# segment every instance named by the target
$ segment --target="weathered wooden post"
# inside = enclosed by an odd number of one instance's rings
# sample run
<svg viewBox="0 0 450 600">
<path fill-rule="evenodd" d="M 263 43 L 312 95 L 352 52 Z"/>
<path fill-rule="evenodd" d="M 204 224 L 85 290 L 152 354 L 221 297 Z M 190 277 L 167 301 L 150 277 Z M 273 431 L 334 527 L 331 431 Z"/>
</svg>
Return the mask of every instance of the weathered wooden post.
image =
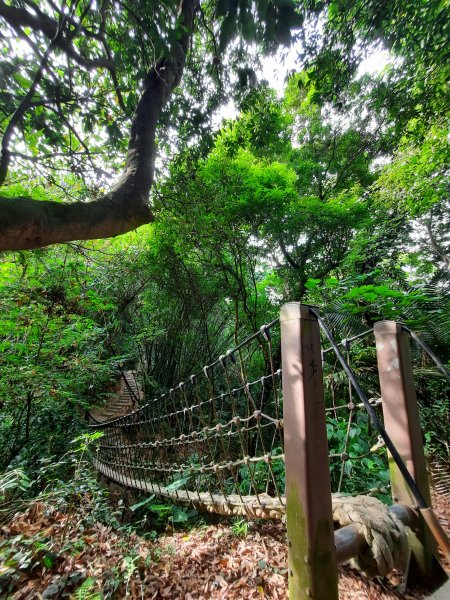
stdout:
<svg viewBox="0 0 450 600">
<path fill-rule="evenodd" d="M 286 472 L 286 507 L 288 540 L 289 594 L 291 600 L 314 598 L 318 600 L 338 600 L 338 577 L 333 527 L 327 439 L 319 326 L 317 320 L 310 314 L 309 307 L 296 302 L 284 304 L 280 313 L 284 418 L 284 437 Z"/>
<path fill-rule="evenodd" d="M 391 321 L 384 321 L 375 324 L 374 328 L 385 429 L 393 442 L 428 506 L 430 505 L 430 494 L 417 401 L 414 384 L 409 342 L 409 336 L 398 323 Z M 419 576 L 429 578 L 436 575 L 436 562 L 433 558 L 437 551 L 435 542 L 423 519 L 420 517 L 415 539 L 410 539 L 412 554 L 415 559 Z M 416 502 L 391 456 L 389 454 L 389 465 L 393 500 L 415 506 Z"/>
</svg>

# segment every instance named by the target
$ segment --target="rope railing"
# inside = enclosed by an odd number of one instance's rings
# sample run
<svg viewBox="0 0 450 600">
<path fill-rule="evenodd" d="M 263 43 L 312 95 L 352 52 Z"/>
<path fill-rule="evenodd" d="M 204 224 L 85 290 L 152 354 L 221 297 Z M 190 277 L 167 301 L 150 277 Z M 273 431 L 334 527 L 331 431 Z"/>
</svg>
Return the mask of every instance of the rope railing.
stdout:
<svg viewBox="0 0 450 600">
<path fill-rule="evenodd" d="M 106 423 L 92 423 L 91 428 L 104 433 L 97 446 L 95 460 L 97 468 L 112 478 L 152 492 L 160 490 L 164 496 L 180 502 L 194 498 L 207 509 L 213 505 L 218 512 L 226 514 L 255 514 L 255 510 L 262 516 L 274 515 L 274 506 L 278 507 L 281 516 L 284 504 L 284 477 L 283 428 L 281 389 L 281 368 L 276 368 L 271 336 L 279 337 L 278 318 L 263 327 L 201 370 L 141 407 Z"/>
<path fill-rule="evenodd" d="M 380 418 L 365 393 L 351 368 L 348 364 L 335 341 L 330 331 L 321 317 L 314 309 L 310 308 L 311 313 L 314 315 L 333 349 L 336 356 L 345 371 L 352 386 L 367 410 L 370 419 L 373 425 L 379 433 L 385 443 L 402 475 L 420 507 L 426 508 L 427 504 L 414 479 L 411 475 L 398 451 L 387 432 Z"/>
<path fill-rule="evenodd" d="M 153 491 L 154 484 L 169 488 L 181 481 L 184 488 L 189 483 L 197 494 L 206 492 L 210 498 L 222 493 L 225 499 L 232 494 L 254 496 L 259 504 L 261 493 L 277 498 L 282 513 L 284 509 L 284 480 L 285 476 L 281 390 L 282 368 L 274 369 L 274 364 L 271 331 L 278 327 L 279 320 L 275 319 L 199 371 L 166 392 L 127 414 L 106 422 L 94 421 L 91 425 L 91 429 L 101 429 L 105 435 L 97 445 L 96 463 L 98 467 L 107 466 L 109 474 L 132 481 L 139 475 L 140 488 L 145 487 L 145 480 L 151 478 L 147 483 Z M 360 461 L 373 455 L 387 444 L 379 416 L 374 410 L 383 403 L 380 397 L 368 398 L 361 388 L 348 362 L 352 345 L 373 335 L 373 328 L 337 342 L 319 315 L 311 309 L 330 345 L 322 351 L 322 362 L 325 366 L 326 355 L 331 352 L 336 356 L 349 379 L 348 402 L 325 408 L 326 415 L 347 414 L 338 421 L 346 426 L 346 431 L 339 448 L 333 449 L 328 453 L 332 472 L 335 458 L 341 463 L 336 491 L 354 491 L 345 486 L 344 476 L 347 462 Z M 367 411 L 379 434 L 371 448 L 357 454 L 348 451 L 351 428 L 360 410 Z M 248 362 L 255 361 L 255 352 L 263 355 L 265 368 L 271 372 L 250 381 L 245 378 Z M 370 488 L 369 493 L 386 492 L 386 484 L 380 484 L 375 488 Z M 356 381 L 356 394 L 362 401 L 355 404 L 351 393 Z M 254 454 L 259 446 L 263 451 L 260 457 L 249 456 L 250 448 Z M 126 378 L 121 374 L 132 396 L 137 397 Z M 280 462 L 275 474 L 272 464 L 275 460 Z M 250 350 L 253 344 L 251 356 L 244 357 L 243 352 Z M 175 488 L 172 495 L 175 500 L 179 497 Z M 347 362 L 340 349 L 347 351 Z M 215 391 L 220 392 L 207 398 L 201 399 Z M 412 331 L 402 326 L 410 335 Z M 411 478 L 407 473 L 406 478 L 411 483 Z M 267 415 L 267 407 L 273 412 Z"/>
<path fill-rule="evenodd" d="M 373 329 L 369 329 L 354 336 L 347 338 L 342 339 L 339 343 L 336 343 L 337 347 L 342 346 L 345 350 L 349 350 L 350 346 L 352 342 L 361 340 L 373 334 Z M 334 351 L 334 346 L 329 347 L 322 350 L 322 354 L 326 354 Z"/>
<path fill-rule="evenodd" d="M 276 497 L 283 508 L 285 469 L 283 447 L 283 429 L 281 391 L 282 368 L 274 369 L 271 331 L 278 329 L 279 320 L 275 319 L 187 379 L 168 391 L 125 415 L 106 422 L 93 421 L 91 428 L 103 430 L 104 436 L 97 446 L 97 466 L 106 465 L 110 473 L 133 480 L 137 472 L 142 485 L 142 473 L 149 480 L 160 472 L 163 481 L 156 482 L 168 486 L 176 484 L 176 475 L 190 483 L 197 493 L 207 491 L 210 496 L 221 492 L 226 497 L 235 493 L 256 496 L 258 503 L 261 492 Z M 331 448 L 328 454 L 332 474 L 335 460 L 340 461 L 336 492 L 359 493 L 353 486 L 346 486 L 345 476 L 348 465 L 372 457 L 386 445 L 386 437 L 380 416 L 375 410 L 382 404 L 381 397 L 368 398 L 361 388 L 349 364 L 352 345 L 373 335 L 373 328 L 337 342 L 319 315 L 311 308 L 330 346 L 322 350 L 322 363 L 325 367 L 324 378 L 328 377 L 325 364 L 330 352 L 337 358 L 349 383 L 346 403 L 325 407 L 325 414 L 336 419 L 327 426 L 345 425 L 345 435 L 337 448 Z M 375 442 L 358 453 L 349 452 L 350 432 L 360 410 L 367 411 L 378 435 Z M 249 381 L 246 369 L 255 370 L 255 357 L 258 353 L 263 359 L 265 370 L 270 372 Z M 369 493 L 386 492 L 387 484 L 379 483 Z M 414 490 L 414 483 L 403 467 L 399 466 L 407 482 Z M 419 343 L 439 364 L 443 366 L 419 338 Z M 254 454 L 259 446 L 263 451 L 261 457 L 250 456 L 252 450 Z M 281 461 L 275 475 L 271 466 L 273 461 Z M 206 473 L 215 477 L 216 481 L 207 480 L 199 478 Z M 138 398 L 121 372 L 130 394 Z M 361 402 L 355 404 L 352 394 L 353 387 Z M 414 339 L 418 338 L 408 327 L 401 326 Z M 270 407 L 272 414 L 263 413 L 263 406 Z M 342 351 L 347 351 L 347 360 L 343 357 Z M 394 460 L 399 460 L 394 447 Z M 167 461 L 175 461 L 173 465 L 167 465 Z M 336 373 L 335 365 L 331 377 Z"/>
<path fill-rule="evenodd" d="M 333 492 L 350 494 L 385 495 L 389 492 L 389 482 L 387 478 L 387 456 L 384 450 L 385 444 L 378 434 L 368 423 L 366 408 L 364 402 L 359 403 L 347 374 L 335 354 L 335 346 L 346 356 L 346 362 L 350 366 L 355 358 L 361 360 L 361 356 L 369 354 L 372 360 L 375 356 L 374 335 L 373 329 L 369 329 L 337 342 L 333 336 L 334 344 L 322 349 L 322 363 L 325 388 L 327 428 L 329 451 L 331 486 Z M 369 404 L 375 409 L 381 407 L 382 401 L 376 376 L 371 375 L 370 392 L 373 396 L 368 398 Z M 367 484 L 364 490 L 358 483 L 362 477 Z M 322 330 L 322 342 L 330 342 Z M 364 347 L 359 343 L 364 341 Z"/>
</svg>

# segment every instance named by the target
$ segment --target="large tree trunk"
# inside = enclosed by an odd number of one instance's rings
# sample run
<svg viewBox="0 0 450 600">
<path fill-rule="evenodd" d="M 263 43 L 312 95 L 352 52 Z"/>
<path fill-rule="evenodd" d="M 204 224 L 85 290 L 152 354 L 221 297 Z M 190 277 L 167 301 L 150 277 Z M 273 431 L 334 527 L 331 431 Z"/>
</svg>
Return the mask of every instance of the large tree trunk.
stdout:
<svg viewBox="0 0 450 600">
<path fill-rule="evenodd" d="M 61 203 L 49 201 L 40 201 L 29 198 L 0 198 L 0 250 L 30 249 L 67 241 L 105 238 L 124 233 L 154 220 L 149 203 L 149 195 L 154 175 L 156 126 L 162 110 L 173 90 L 181 79 L 193 26 L 194 15 L 199 0 L 182 0 L 178 20 L 177 40 L 172 46 L 169 59 L 160 59 L 148 73 L 144 83 L 144 89 L 132 120 L 125 170 L 119 180 L 109 192 L 99 199 L 91 202 Z"/>
<path fill-rule="evenodd" d="M 29 198 L 0 198 L 0 250 L 9 250 L 30 249 L 67 241 L 106 238 L 121 234 L 134 229 L 153 220 L 152 212 L 146 201 L 136 203 L 124 193 L 120 195 L 111 193 L 94 202 L 66 204 L 48 201 L 40 201 Z"/>
</svg>

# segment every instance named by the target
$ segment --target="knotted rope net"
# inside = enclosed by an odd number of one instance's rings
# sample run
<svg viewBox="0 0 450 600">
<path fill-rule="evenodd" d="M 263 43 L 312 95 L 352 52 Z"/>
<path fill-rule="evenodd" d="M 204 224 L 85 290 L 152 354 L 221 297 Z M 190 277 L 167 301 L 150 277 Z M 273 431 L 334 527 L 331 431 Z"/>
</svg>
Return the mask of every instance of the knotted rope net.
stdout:
<svg viewBox="0 0 450 600">
<path fill-rule="evenodd" d="M 338 362 L 332 348 L 328 347 L 322 350 L 325 393 L 327 429 L 329 444 L 330 474 L 332 490 L 341 493 L 376 495 L 387 498 L 390 486 L 387 458 L 384 444 L 378 433 L 370 424 L 365 406 L 354 392 L 350 381 Z M 382 402 L 377 372 L 373 366 L 376 362 L 376 352 L 372 328 L 339 343 L 347 362 L 358 374 L 370 396 L 370 403 L 382 419 L 381 406 Z"/>
<path fill-rule="evenodd" d="M 253 518 L 283 518 L 285 514 L 285 474 L 281 375 L 280 332 L 278 319 L 267 325 L 200 371 L 133 411 L 103 423 L 95 422 L 90 427 L 103 433 L 96 445 L 94 460 L 96 468 L 104 475 L 118 483 L 154 494 L 178 504 L 190 505 L 200 510 L 226 515 L 241 515 Z M 384 575 L 394 567 L 403 565 L 407 546 L 404 528 L 397 518 L 389 514 L 386 507 L 375 498 L 359 495 L 353 498 L 339 492 L 354 491 L 351 484 L 354 466 L 358 462 L 367 470 L 368 460 L 386 461 L 385 452 L 379 457 L 381 446 L 375 432 L 369 432 L 375 440 L 358 446 L 354 439 L 363 425 L 368 426 L 362 403 L 355 402 L 350 386 L 342 387 L 343 376 L 332 359 L 332 352 L 325 350 L 323 354 L 324 375 L 329 384 L 326 393 L 331 472 L 333 485 L 333 520 L 341 526 L 351 523 L 357 526 L 371 548 L 355 560 L 355 564 L 369 575 Z M 351 340 L 359 342 L 370 335 L 371 331 L 342 342 L 351 361 Z M 365 491 L 371 493 L 387 492 L 388 483 L 379 482 L 378 487 Z M 375 408 L 382 402 L 378 392 L 371 401 Z"/>
<path fill-rule="evenodd" d="M 120 483 L 156 494 L 182 504 L 190 504 L 200 509 L 222 514 L 277 518 L 284 512 L 284 468 L 281 374 L 279 352 L 279 329 L 277 320 L 264 326 L 256 333 L 203 369 L 133 412 L 103 424 L 93 424 L 91 428 L 101 430 L 104 434 L 96 447 L 95 465 L 103 474 Z M 279 354 L 274 355 L 274 346 Z"/>
</svg>

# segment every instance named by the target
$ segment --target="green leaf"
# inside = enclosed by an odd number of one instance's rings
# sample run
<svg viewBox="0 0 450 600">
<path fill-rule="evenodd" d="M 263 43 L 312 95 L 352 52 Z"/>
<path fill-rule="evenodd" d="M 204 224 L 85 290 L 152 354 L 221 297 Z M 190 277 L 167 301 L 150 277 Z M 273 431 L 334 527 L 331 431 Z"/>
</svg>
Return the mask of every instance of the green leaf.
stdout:
<svg viewBox="0 0 450 600">
<path fill-rule="evenodd" d="M 328 18 L 331 20 L 338 16 L 339 12 L 339 6 L 337 2 L 331 2 L 328 7 Z"/>
<path fill-rule="evenodd" d="M 196 517 L 198 513 L 195 509 L 190 509 L 190 510 L 174 505 L 172 509 L 173 516 L 172 519 L 174 523 L 184 523 Z"/>
<path fill-rule="evenodd" d="M 26 90 L 30 89 L 32 83 L 33 82 L 16 71 L 13 75 L 14 78 L 21 86 L 23 88 Z"/>
<path fill-rule="evenodd" d="M 149 508 L 151 511 L 161 515 L 166 515 L 172 511 L 172 506 L 170 505 L 150 505 Z"/>
<path fill-rule="evenodd" d="M 58 556 L 54 553 L 47 553 L 44 557 L 42 561 L 45 568 L 50 569 L 53 565 L 54 564 L 57 557 Z"/>
<path fill-rule="evenodd" d="M 335 277 L 330 277 L 324 280 L 327 286 L 331 287 L 335 287 L 339 285 L 339 280 Z"/>
<path fill-rule="evenodd" d="M 135 511 L 140 508 L 148 506 L 149 503 L 153 500 L 155 496 L 153 495 L 149 497 L 131 506 L 130 505 L 130 510 L 134 512 Z"/>
<path fill-rule="evenodd" d="M 188 481 L 188 478 L 182 478 L 168 485 L 166 489 L 169 491 L 174 491 L 182 488 L 185 487 Z"/>
<path fill-rule="evenodd" d="M 173 522 L 176 523 L 186 522 L 188 521 L 188 517 L 187 512 L 186 510 L 182 508 L 177 506 L 173 506 L 172 508 L 173 514 Z"/>
<path fill-rule="evenodd" d="M 308 290 L 312 290 L 314 289 L 320 284 L 321 280 L 319 279 L 310 278 L 306 281 L 305 286 Z"/>
</svg>

